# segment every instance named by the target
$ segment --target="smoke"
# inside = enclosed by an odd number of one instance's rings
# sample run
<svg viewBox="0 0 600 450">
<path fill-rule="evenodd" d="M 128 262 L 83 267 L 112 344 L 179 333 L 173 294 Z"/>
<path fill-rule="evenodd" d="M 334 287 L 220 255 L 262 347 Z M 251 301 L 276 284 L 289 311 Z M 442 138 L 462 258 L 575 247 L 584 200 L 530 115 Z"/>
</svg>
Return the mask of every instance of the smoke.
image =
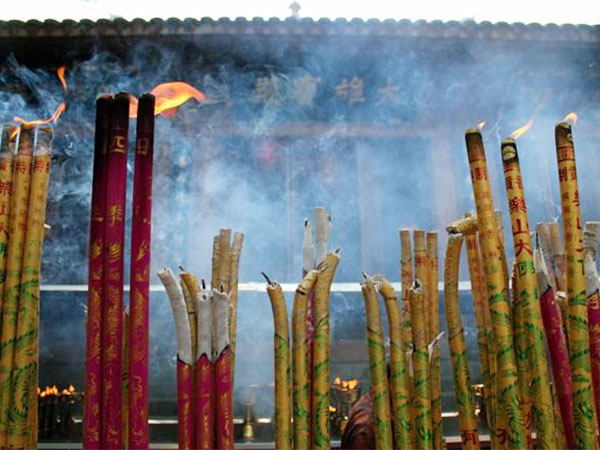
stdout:
<svg viewBox="0 0 600 450">
<path fill-rule="evenodd" d="M 505 230 L 510 230 L 500 160 L 499 140 L 535 116 L 534 128 L 518 141 L 530 222 L 557 219 L 560 213 L 553 127 L 568 111 L 577 110 L 581 120 L 575 131 L 583 220 L 598 219 L 600 164 L 596 155 L 597 51 L 586 47 L 511 41 L 407 39 L 355 35 L 323 39 L 312 36 L 220 37 L 194 37 L 104 42 L 98 37 L 96 54 L 80 59 L 65 54 L 69 89 L 65 95 L 53 71 L 22 66 L 18 54 L 0 61 L 0 118 L 9 122 L 15 114 L 30 119 L 49 116 L 64 95 L 69 108 L 56 126 L 47 222 L 53 227 L 45 242 L 43 268 L 44 284 L 87 284 L 87 251 L 93 146 L 94 102 L 98 93 L 126 91 L 139 96 L 161 82 L 182 80 L 207 93 L 209 101 L 183 105 L 174 119 L 156 117 L 152 273 L 161 267 L 182 265 L 200 277 L 209 278 L 212 237 L 223 226 L 246 234 L 239 275 L 242 282 L 258 281 L 261 269 L 280 282 L 300 281 L 302 225 L 315 206 L 325 206 L 333 217 L 331 247 L 343 247 L 336 282 L 359 282 L 361 271 L 385 274 L 390 280 L 399 280 L 399 227 L 417 227 L 440 232 L 440 259 L 445 249 L 444 225 L 474 208 L 463 134 L 465 129 L 485 119 L 488 124 L 483 130 L 496 208 L 504 210 Z M 74 360 L 68 375 L 82 387 L 85 293 L 44 293 L 42 300 L 42 379 L 53 385 L 62 369 L 52 362 Z M 240 293 L 236 388 L 241 392 L 257 391 L 266 411 L 272 373 L 272 318 L 266 293 Z M 154 399 L 173 399 L 175 339 L 171 314 L 165 294 L 157 292 L 151 296 L 151 379 Z M 332 332 L 335 339 L 364 343 L 363 305 L 360 293 L 334 293 L 331 302 Z M 364 375 L 365 364 L 346 355 L 333 355 L 334 373 L 346 378 Z M 134 159 L 129 160 L 129 202 Z M 511 260 L 511 237 L 507 231 L 506 246 Z M 473 329 L 468 347 L 476 349 Z M 133 143 L 135 124 L 132 120 L 130 134 Z M 466 266 L 462 267 L 461 279 L 467 279 Z M 68 342 L 72 349 L 65 353 L 62 345 Z"/>
</svg>

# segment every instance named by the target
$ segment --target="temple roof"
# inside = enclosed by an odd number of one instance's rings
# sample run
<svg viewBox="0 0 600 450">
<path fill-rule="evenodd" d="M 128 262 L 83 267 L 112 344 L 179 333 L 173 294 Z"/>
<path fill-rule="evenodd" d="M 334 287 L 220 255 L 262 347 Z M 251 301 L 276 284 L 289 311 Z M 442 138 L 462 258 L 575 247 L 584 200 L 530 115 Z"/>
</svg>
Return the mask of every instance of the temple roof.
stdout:
<svg viewBox="0 0 600 450">
<path fill-rule="evenodd" d="M 0 21 L 0 38 L 37 37 L 124 36 L 165 35 L 277 35 L 352 36 L 370 36 L 439 39 L 489 40 L 510 41 L 582 42 L 600 42 L 600 25 L 572 25 L 508 23 L 502 22 L 497 23 L 468 21 L 417 21 L 401 20 L 323 19 L 318 20 L 289 18 L 284 20 L 273 18 L 268 19 L 254 18 L 249 20 L 244 18 L 231 19 L 225 18 L 179 19 L 175 18 L 163 19 L 156 18 L 151 20 L 136 19 L 129 21 L 121 19 L 80 20 L 82 21 L 65 20 L 61 22 L 53 20 L 38 21 L 32 20 L 25 22 L 16 20 Z"/>
</svg>

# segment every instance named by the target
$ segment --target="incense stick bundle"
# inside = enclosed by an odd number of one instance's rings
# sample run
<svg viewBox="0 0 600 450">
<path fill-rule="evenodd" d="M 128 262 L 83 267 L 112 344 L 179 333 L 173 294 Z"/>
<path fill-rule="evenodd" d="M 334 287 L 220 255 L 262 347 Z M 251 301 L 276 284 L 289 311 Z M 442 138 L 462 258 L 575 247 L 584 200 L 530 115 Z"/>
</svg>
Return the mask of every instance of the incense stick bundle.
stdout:
<svg viewBox="0 0 600 450">
<path fill-rule="evenodd" d="M 19 127 L 7 124 L 3 126 L 0 147 L 0 316 L 2 311 L 3 297 L 6 274 L 5 270 L 6 266 L 7 250 L 9 235 L 9 226 L 11 202 L 11 197 L 13 181 L 13 165 L 15 157 Z"/>
<path fill-rule="evenodd" d="M 597 414 L 596 419 L 600 421 L 600 416 L 598 413 L 600 410 L 600 278 L 599 280 L 596 264 L 596 253 L 598 245 L 598 234 L 600 231 L 600 222 L 586 222 L 583 235 L 584 265 L 586 280 L 586 292 L 588 307 L 588 313 L 590 341 L 590 352 L 594 399 Z"/>
<path fill-rule="evenodd" d="M 388 449 L 393 447 L 390 406 L 385 354 L 381 321 L 381 314 L 374 280 L 366 276 L 361 284 L 361 288 L 365 303 L 367 336 L 370 366 L 371 389 L 373 400 L 373 418 L 376 449 Z"/>
<path fill-rule="evenodd" d="M 192 413 L 193 383 L 193 366 L 192 349 L 190 325 L 183 293 L 174 273 L 168 267 L 158 271 L 158 276 L 165 287 L 172 309 L 175 322 L 178 355 L 177 368 L 177 394 L 178 416 L 178 444 L 180 449 L 195 449 L 194 417 Z"/>
<path fill-rule="evenodd" d="M 567 344 L 563 329 L 560 309 L 556 301 L 542 252 L 540 249 L 535 249 L 535 255 L 538 289 L 540 293 L 540 302 L 542 315 L 549 352 L 554 384 L 567 445 L 569 449 L 575 448 L 573 401 L 573 389 Z"/>
<path fill-rule="evenodd" d="M 429 332 L 428 341 L 431 343 L 435 341 L 440 331 L 439 316 L 438 273 L 438 237 L 436 232 L 427 232 L 426 237 L 428 276 L 427 284 L 429 307 Z M 441 386 L 441 350 L 439 345 L 433 345 L 431 351 L 431 397 L 432 419 L 433 448 L 441 449 L 443 445 L 442 412 Z"/>
<path fill-rule="evenodd" d="M 46 203 L 50 177 L 52 129 L 49 125 L 37 129 L 30 190 L 27 223 L 23 252 L 15 341 L 15 348 L 11 386 L 11 407 L 8 428 L 8 448 L 37 447 L 37 429 L 32 430 L 30 426 L 30 416 L 37 413 L 38 357 L 38 339 L 40 288 L 40 279 Z"/>
<path fill-rule="evenodd" d="M 328 449 L 330 445 L 329 407 L 330 403 L 330 358 L 329 313 L 329 298 L 331 286 L 339 260 L 339 250 L 327 254 L 324 259 L 324 265 L 318 277 L 314 287 L 315 294 L 314 313 L 315 332 L 312 353 L 312 375 L 313 379 L 312 394 L 312 430 L 313 436 L 312 449 Z"/>
<path fill-rule="evenodd" d="M 102 396 L 102 445 L 108 448 L 122 448 L 121 413 L 122 392 L 121 388 L 122 356 L 120 351 L 123 329 L 122 316 L 123 304 L 124 257 L 125 210 L 129 113 L 129 94 L 119 94 L 115 96 L 111 116 L 107 162 L 107 170 L 110 175 L 110 182 L 106 182 L 106 215 L 104 219 L 104 234 L 107 256 L 104 260 L 103 306 L 107 314 L 103 317 L 102 336 L 102 379 L 103 383 Z"/>
<path fill-rule="evenodd" d="M 197 351 L 198 357 L 196 361 L 195 373 L 196 395 L 196 445 L 199 450 L 209 450 L 214 448 L 214 394 L 213 390 L 214 378 L 214 370 L 211 358 L 212 344 L 212 306 L 210 297 L 208 292 L 203 287 L 198 296 L 197 313 Z"/>
<path fill-rule="evenodd" d="M 427 329 L 426 324 L 427 318 L 425 310 L 425 291 L 418 278 L 410 290 L 411 317 L 414 345 L 414 350 L 412 354 L 413 368 L 413 395 L 411 407 L 415 429 L 415 447 L 420 450 L 432 449 L 431 408 L 429 381 L 429 356 L 427 344 Z"/>
<path fill-rule="evenodd" d="M 570 124 L 563 122 L 556 125 L 555 134 L 557 155 L 566 250 L 567 291 L 569 319 L 569 341 L 570 361 L 574 392 L 575 430 L 576 448 L 592 448 L 596 446 L 597 429 L 594 410 L 589 348 L 588 316 L 585 295 L 586 288 L 583 264 L 582 232 L 574 148 Z"/>
<path fill-rule="evenodd" d="M 394 448 L 410 448 L 411 444 L 410 403 L 410 397 L 408 373 L 402 338 L 402 326 L 398 303 L 398 297 L 392 286 L 385 278 L 381 277 L 378 281 L 377 287 L 385 302 L 388 319 L 390 342 L 390 371 L 389 382 L 392 410 L 392 420 L 394 436 Z"/>
<path fill-rule="evenodd" d="M 212 289 L 214 323 L 215 331 L 213 343 L 213 358 L 215 369 L 215 403 L 216 425 L 216 436 L 217 448 L 227 450 L 234 448 L 233 409 L 233 402 L 232 355 L 229 343 L 228 311 L 230 304 L 230 298 L 228 294 Z"/>
<path fill-rule="evenodd" d="M 553 270 L 556 278 L 556 288 L 560 291 L 566 292 L 567 288 L 567 279 L 566 270 L 567 270 L 565 258 L 565 249 L 562 243 L 559 223 L 555 221 L 548 224 L 550 239 L 550 244 L 552 251 Z"/>
<path fill-rule="evenodd" d="M 33 127 L 23 125 L 21 129 L 17 155 L 15 159 L 13 182 L 13 192 L 11 200 L 11 213 L 9 223 L 9 239 L 7 251 L 6 272 L 6 277 L 3 300 L 2 321 L 0 345 L 1 352 L 0 357 L 0 409 L 0 448 L 6 448 L 8 435 L 11 431 L 8 428 L 11 412 L 11 378 L 13 367 L 15 348 L 15 336 L 16 332 L 20 283 L 27 223 L 33 154 Z"/>
<path fill-rule="evenodd" d="M 130 449 L 149 448 L 149 430 L 148 426 L 149 410 L 148 384 L 149 370 L 149 305 L 152 199 L 154 112 L 155 101 L 154 96 L 146 94 L 140 97 L 138 106 L 135 152 L 135 169 L 134 174 L 130 280 L 131 290 L 129 306 L 131 320 L 128 339 L 129 343 L 128 370 L 130 378 L 128 445 Z"/>
<path fill-rule="evenodd" d="M 295 294 L 292 315 L 292 344 L 293 362 L 292 366 L 293 376 L 293 436 L 294 450 L 308 450 L 310 443 L 310 414 L 309 377 L 308 366 L 309 368 L 306 322 L 307 306 L 308 300 L 318 276 L 319 272 L 315 270 L 309 270 L 297 288 Z"/>
<path fill-rule="evenodd" d="M 462 247 L 463 235 L 459 234 L 449 234 L 446 253 L 444 275 L 444 291 L 445 313 L 447 324 L 450 353 L 454 378 L 454 384 L 457 408 L 459 413 L 459 420 L 463 449 L 479 449 L 477 422 L 474 409 L 473 397 L 466 351 L 466 345 L 462 322 L 460 316 L 458 283 L 460 255 Z"/>
<path fill-rule="evenodd" d="M 552 395 L 547 361 L 544 330 L 537 288 L 537 282 L 533 255 L 533 251 L 517 149 L 515 141 L 511 139 L 502 140 L 501 149 L 510 215 L 515 255 L 515 278 L 516 284 L 513 288 L 515 299 L 518 299 L 524 333 L 527 337 L 526 346 L 531 349 L 525 364 L 529 375 L 527 381 L 535 412 L 534 416 L 537 439 L 537 445 L 542 449 L 552 449 L 557 447 Z M 518 340 L 518 334 L 515 329 L 515 334 Z"/>
<path fill-rule="evenodd" d="M 402 300 L 402 320 L 403 348 L 405 353 L 412 351 L 412 335 L 410 319 L 410 312 L 409 291 L 413 281 L 413 269 L 411 243 L 410 230 L 406 229 L 400 230 L 401 252 L 401 278 Z"/>
<path fill-rule="evenodd" d="M 102 398 L 102 386 L 101 343 L 104 255 L 104 222 L 106 214 L 106 202 L 105 189 L 107 172 L 106 167 L 109 122 L 110 118 L 109 112 L 112 101 L 112 96 L 104 95 L 97 98 L 92 188 L 88 280 L 88 294 L 86 332 L 86 358 L 83 426 L 83 445 L 85 449 L 98 450 L 103 447 L 101 438 L 102 420 L 101 408 Z"/>
<path fill-rule="evenodd" d="M 268 282 L 267 291 L 272 307 L 274 322 L 274 366 L 275 372 L 274 376 L 275 386 L 275 448 L 284 450 L 292 448 L 291 415 L 291 375 L 288 322 L 285 299 L 281 285 L 276 282 Z"/>
<path fill-rule="evenodd" d="M 498 377 L 497 394 L 496 434 L 507 436 L 509 448 L 522 448 L 526 445 L 523 422 L 520 412 L 516 365 L 513 344 L 512 329 L 506 283 L 506 277 L 499 248 L 498 235 L 482 139 L 478 129 L 469 129 L 466 133 L 466 142 L 474 195 L 477 212 L 480 240 L 493 328 Z"/>
</svg>

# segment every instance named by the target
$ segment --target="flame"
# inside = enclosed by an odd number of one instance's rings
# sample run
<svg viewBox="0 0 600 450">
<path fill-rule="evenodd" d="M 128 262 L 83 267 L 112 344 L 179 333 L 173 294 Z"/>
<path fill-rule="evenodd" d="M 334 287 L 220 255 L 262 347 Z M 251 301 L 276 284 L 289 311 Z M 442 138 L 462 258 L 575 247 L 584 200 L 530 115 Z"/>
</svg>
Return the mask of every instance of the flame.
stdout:
<svg viewBox="0 0 600 450">
<path fill-rule="evenodd" d="M 43 392 L 42 392 L 39 394 L 41 398 L 45 398 L 47 394 L 46 393 L 44 390 Z"/>
<path fill-rule="evenodd" d="M 337 411 L 338 410 L 334 407 L 330 405 L 329 408 L 329 412 L 333 413 Z"/>
<path fill-rule="evenodd" d="M 61 395 L 69 395 L 71 394 L 68 389 L 64 388 L 66 389 L 64 389 L 61 391 Z"/>
<path fill-rule="evenodd" d="M 65 77 L 65 66 L 62 66 L 57 69 L 57 76 L 62 86 L 64 91 L 66 92 L 68 88 Z"/>
<path fill-rule="evenodd" d="M 578 118 L 577 114 L 575 112 L 571 112 L 565 116 L 563 120 L 564 122 L 568 122 L 574 125 L 577 124 Z"/>
<path fill-rule="evenodd" d="M 534 121 L 532 118 L 528 123 L 521 127 L 511 133 L 510 137 L 515 140 L 528 131 L 532 128 Z"/>
<path fill-rule="evenodd" d="M 173 117 L 176 113 L 179 107 L 188 101 L 192 98 L 199 102 L 203 101 L 207 99 L 206 95 L 189 84 L 184 82 L 170 82 L 157 85 L 149 93 L 155 96 L 155 115 L 162 115 L 166 117 Z M 132 96 L 130 106 L 130 118 L 137 118 L 137 110 L 138 100 Z"/>
<path fill-rule="evenodd" d="M 75 386 L 71 384 L 71 385 L 68 386 L 68 390 L 70 393 L 74 393 L 76 390 Z"/>
<path fill-rule="evenodd" d="M 485 119 L 484 121 L 479 122 L 477 126 L 477 128 L 481 131 L 484 127 L 486 123 Z"/>
<path fill-rule="evenodd" d="M 348 380 L 348 389 L 353 390 L 357 387 L 358 383 L 358 379 Z"/>
<path fill-rule="evenodd" d="M 51 123 L 56 123 L 66 109 L 66 104 L 63 100 L 58 106 L 55 111 L 50 118 L 46 119 L 41 119 L 30 121 L 28 121 L 22 118 L 17 116 L 13 117 L 13 122 L 18 123 L 25 125 L 33 126 Z"/>
<path fill-rule="evenodd" d="M 338 376 L 334 379 L 333 384 L 336 385 L 341 385 L 342 381 L 341 383 L 341 378 Z"/>
</svg>

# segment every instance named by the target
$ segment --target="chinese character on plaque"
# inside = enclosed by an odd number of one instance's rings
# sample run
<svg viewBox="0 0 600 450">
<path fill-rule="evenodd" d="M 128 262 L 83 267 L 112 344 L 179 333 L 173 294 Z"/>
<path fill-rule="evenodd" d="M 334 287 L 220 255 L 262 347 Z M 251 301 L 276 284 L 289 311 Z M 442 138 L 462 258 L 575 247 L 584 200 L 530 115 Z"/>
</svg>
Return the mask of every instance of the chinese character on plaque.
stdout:
<svg viewBox="0 0 600 450">
<path fill-rule="evenodd" d="M 335 90 L 336 98 L 343 101 L 347 102 L 350 106 L 354 106 L 357 103 L 364 102 L 365 98 L 363 94 L 364 82 L 360 77 L 354 76 L 349 82 L 346 78 L 342 79 L 342 82 L 335 86 Z"/>
</svg>

